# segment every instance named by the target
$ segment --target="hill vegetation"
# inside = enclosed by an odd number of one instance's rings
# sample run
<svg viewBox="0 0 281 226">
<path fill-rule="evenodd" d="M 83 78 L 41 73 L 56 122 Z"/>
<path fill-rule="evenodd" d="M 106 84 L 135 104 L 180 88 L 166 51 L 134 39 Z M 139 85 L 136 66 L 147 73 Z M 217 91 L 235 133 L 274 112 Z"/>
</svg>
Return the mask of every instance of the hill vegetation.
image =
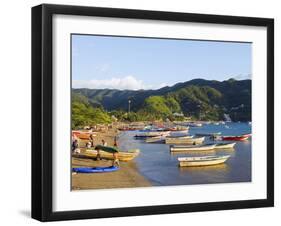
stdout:
<svg viewBox="0 0 281 226">
<path fill-rule="evenodd" d="M 107 123 L 111 121 L 111 116 L 114 115 L 118 120 L 125 121 L 158 120 L 171 119 L 169 120 L 181 119 L 180 113 L 187 117 L 202 120 L 224 120 L 224 114 L 229 114 L 233 121 L 251 121 L 251 80 L 243 80 L 239 81 L 232 79 L 225 81 L 212 81 L 200 79 L 196 79 L 183 83 L 179 83 L 170 87 L 166 87 L 156 90 L 139 90 L 135 91 L 131 90 L 91 89 L 73 89 L 72 102 L 73 127 L 94 123 Z M 128 103 L 129 99 L 131 104 L 130 109 L 130 113 L 128 113 Z"/>
</svg>

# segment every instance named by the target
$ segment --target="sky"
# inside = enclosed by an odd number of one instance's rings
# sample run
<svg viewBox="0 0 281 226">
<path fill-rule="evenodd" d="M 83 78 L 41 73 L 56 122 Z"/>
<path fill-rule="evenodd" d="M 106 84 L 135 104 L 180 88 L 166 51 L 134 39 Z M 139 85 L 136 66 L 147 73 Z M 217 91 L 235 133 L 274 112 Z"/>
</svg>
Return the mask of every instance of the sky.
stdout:
<svg viewBox="0 0 281 226">
<path fill-rule="evenodd" d="M 238 80 L 251 78 L 252 60 L 252 43 L 246 43 L 190 40 L 160 39 L 121 37 L 86 35 L 72 35 L 72 88 L 85 88 L 102 89 L 106 88 L 123 90 L 156 89 L 166 86 L 171 86 L 179 82 L 183 82 L 198 78 L 223 81 L 233 77 Z"/>
</svg>

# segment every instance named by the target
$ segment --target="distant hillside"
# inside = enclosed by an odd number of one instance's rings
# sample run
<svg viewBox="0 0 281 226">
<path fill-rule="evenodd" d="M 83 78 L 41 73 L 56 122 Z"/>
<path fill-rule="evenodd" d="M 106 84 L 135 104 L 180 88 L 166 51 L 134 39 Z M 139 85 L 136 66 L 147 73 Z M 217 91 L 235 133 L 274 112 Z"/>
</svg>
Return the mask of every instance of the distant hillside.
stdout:
<svg viewBox="0 0 281 226">
<path fill-rule="evenodd" d="M 170 87 L 166 87 L 156 90 L 139 90 L 135 91 L 131 90 L 95 89 L 73 89 L 73 95 L 79 94 L 85 97 L 90 105 L 94 107 L 101 107 L 107 111 L 119 110 L 128 111 L 128 100 L 131 100 L 131 111 L 136 112 L 144 112 L 151 114 L 166 116 L 170 115 L 176 112 L 182 112 L 186 116 L 190 116 L 197 119 L 208 120 L 222 120 L 224 113 L 229 114 L 234 121 L 251 121 L 251 80 L 239 80 L 230 79 L 222 82 L 213 80 L 194 79 L 183 83 L 178 83 Z"/>
</svg>

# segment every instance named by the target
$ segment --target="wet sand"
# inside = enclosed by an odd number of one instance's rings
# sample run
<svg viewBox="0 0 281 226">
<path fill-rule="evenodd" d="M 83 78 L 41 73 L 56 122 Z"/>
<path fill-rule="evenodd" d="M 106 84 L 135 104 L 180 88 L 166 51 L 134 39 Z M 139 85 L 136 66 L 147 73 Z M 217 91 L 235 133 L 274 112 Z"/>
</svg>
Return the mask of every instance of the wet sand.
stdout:
<svg viewBox="0 0 281 226">
<path fill-rule="evenodd" d="M 133 160 L 128 162 L 120 162 L 120 169 L 114 172 L 100 173 L 84 174 L 80 174 L 72 173 L 72 190 L 89 189 L 99 189 L 118 188 L 145 187 L 152 186 L 150 182 L 144 177 L 139 173 Z M 103 159 L 99 160 L 80 158 L 72 157 L 72 167 L 87 167 L 108 166 L 112 165 L 112 160 L 107 160 Z M 101 140 L 104 139 L 110 147 L 113 145 L 115 136 L 117 136 L 117 131 L 114 127 L 106 132 L 99 132 L 94 139 L 94 144 L 101 144 Z M 81 147 L 85 145 L 85 141 L 80 142 Z M 81 148 L 82 153 L 85 149 Z"/>
</svg>

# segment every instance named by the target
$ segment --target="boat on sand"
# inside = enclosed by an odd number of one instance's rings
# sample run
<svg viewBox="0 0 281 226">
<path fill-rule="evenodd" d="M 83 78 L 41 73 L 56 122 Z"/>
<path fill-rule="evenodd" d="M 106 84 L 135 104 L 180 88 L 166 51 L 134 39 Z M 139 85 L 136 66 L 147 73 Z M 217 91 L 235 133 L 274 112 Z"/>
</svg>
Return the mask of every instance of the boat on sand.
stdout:
<svg viewBox="0 0 281 226">
<path fill-rule="evenodd" d="M 89 140 L 90 136 L 93 135 L 91 136 L 96 136 L 96 133 L 91 131 L 85 131 L 73 130 L 72 133 L 72 137 L 78 139 L 76 138 L 83 140 Z"/>
<path fill-rule="evenodd" d="M 140 151 L 139 149 L 134 149 L 126 152 L 124 151 L 118 151 L 118 159 L 121 161 L 129 161 L 133 159 L 139 155 Z M 97 150 L 89 149 L 88 149 L 83 153 L 72 154 L 73 157 L 84 158 L 97 158 Z M 100 157 L 105 159 L 109 159 L 113 160 L 114 158 L 113 153 L 101 150 L 100 151 Z"/>
<path fill-rule="evenodd" d="M 206 144 L 202 145 L 173 145 L 170 147 L 170 151 L 173 152 L 191 151 L 206 151 L 213 150 L 215 148 L 216 144 Z"/>
<path fill-rule="evenodd" d="M 81 167 L 73 168 L 72 171 L 78 173 L 98 173 L 113 172 L 119 170 L 119 167 L 115 166 L 110 166 L 106 167 Z"/>
<path fill-rule="evenodd" d="M 230 155 L 225 155 L 223 156 L 209 156 L 191 157 L 182 157 L 178 158 L 179 164 L 179 166 L 184 167 L 202 166 L 207 166 L 221 164 L 228 160 L 228 157 L 229 159 Z"/>
</svg>

